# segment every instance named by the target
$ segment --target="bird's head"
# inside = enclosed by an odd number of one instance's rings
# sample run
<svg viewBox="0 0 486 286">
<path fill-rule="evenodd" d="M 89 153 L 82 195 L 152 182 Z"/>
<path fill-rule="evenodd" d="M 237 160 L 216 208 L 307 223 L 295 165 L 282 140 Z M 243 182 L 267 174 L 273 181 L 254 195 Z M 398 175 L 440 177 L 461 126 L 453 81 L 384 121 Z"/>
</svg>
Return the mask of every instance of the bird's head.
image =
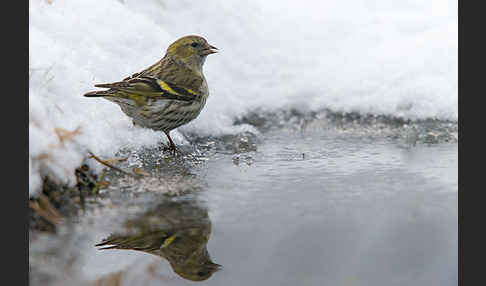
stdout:
<svg viewBox="0 0 486 286">
<path fill-rule="evenodd" d="M 194 281 L 202 281 L 206 280 L 212 276 L 214 272 L 216 272 L 222 269 L 221 265 L 214 263 L 209 260 L 201 264 L 192 262 L 194 261 L 187 262 L 182 266 L 176 266 L 172 265 L 175 272 L 182 277 L 189 280 Z"/>
<path fill-rule="evenodd" d="M 218 49 L 210 44 L 202 37 L 194 35 L 190 35 L 181 38 L 177 40 L 168 47 L 167 51 L 167 55 L 174 59 L 178 61 L 182 61 L 192 69 L 199 71 L 202 71 L 202 67 L 204 63 L 207 56 L 211 54 L 216 53 Z"/>
</svg>

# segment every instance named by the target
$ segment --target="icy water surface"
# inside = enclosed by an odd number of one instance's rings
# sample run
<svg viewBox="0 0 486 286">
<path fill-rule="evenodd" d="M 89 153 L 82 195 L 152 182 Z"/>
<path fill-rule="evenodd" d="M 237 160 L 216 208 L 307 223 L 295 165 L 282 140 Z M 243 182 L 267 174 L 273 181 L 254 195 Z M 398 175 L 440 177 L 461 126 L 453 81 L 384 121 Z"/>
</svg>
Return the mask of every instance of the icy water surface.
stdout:
<svg viewBox="0 0 486 286">
<path fill-rule="evenodd" d="M 131 153 L 129 161 L 148 170 L 153 176 L 141 179 L 113 176 L 111 186 L 102 192 L 102 198 L 95 199 L 85 214 L 61 227 L 57 236 L 43 234 L 31 239 L 30 249 L 31 283 L 38 285 L 185 285 L 197 283 L 204 285 L 457 285 L 457 179 L 457 143 L 413 144 L 386 136 L 368 136 L 358 132 L 312 131 L 273 130 L 260 135 L 256 145 L 248 144 L 246 151 L 236 154 L 229 148 L 214 148 L 199 160 L 160 160 L 160 155 L 153 152 Z M 100 247 L 117 246 L 124 249 L 100 250 Z"/>
<path fill-rule="evenodd" d="M 211 182 L 212 190 L 205 193 L 212 214 L 215 233 L 208 245 L 217 261 L 225 266 L 225 271 L 216 274 L 212 282 L 216 285 L 222 285 L 234 278 L 238 285 L 457 285 L 457 145 L 425 146 L 408 149 L 400 148 L 389 142 L 366 141 L 359 138 L 343 138 L 309 137 L 303 140 L 298 136 L 289 137 L 277 134 L 267 139 L 260 151 L 265 155 L 257 156 L 251 166 L 231 167 L 224 157 L 209 163 L 207 180 Z"/>
</svg>

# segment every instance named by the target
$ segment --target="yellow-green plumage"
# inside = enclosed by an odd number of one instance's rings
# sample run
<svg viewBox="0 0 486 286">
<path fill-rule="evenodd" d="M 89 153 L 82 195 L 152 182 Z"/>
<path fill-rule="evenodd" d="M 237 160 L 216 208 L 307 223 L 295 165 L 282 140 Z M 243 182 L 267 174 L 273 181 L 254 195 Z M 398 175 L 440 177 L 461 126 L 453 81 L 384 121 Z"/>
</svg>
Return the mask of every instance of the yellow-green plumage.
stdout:
<svg viewBox="0 0 486 286">
<path fill-rule="evenodd" d="M 108 90 L 85 93 L 85 97 L 102 97 L 119 105 L 124 113 L 133 119 L 134 123 L 140 126 L 163 131 L 169 138 L 171 150 L 175 151 L 175 146 L 169 135 L 170 131 L 195 119 L 199 114 L 204 106 L 209 95 L 208 87 L 202 69 L 207 55 L 215 53 L 216 48 L 208 44 L 206 40 L 199 36 L 186 36 L 179 39 L 169 46 L 165 55 L 162 59 L 150 67 L 119 82 L 94 85 L 97 87 L 108 88 Z"/>
</svg>

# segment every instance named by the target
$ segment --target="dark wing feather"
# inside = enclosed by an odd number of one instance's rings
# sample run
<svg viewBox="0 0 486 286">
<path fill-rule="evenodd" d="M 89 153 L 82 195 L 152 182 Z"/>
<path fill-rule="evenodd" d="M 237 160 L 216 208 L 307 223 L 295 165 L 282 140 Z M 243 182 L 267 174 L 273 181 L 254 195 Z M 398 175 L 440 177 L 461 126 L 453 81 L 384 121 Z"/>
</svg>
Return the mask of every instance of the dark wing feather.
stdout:
<svg viewBox="0 0 486 286">
<path fill-rule="evenodd" d="M 141 76 L 139 77 L 131 78 L 127 80 L 112 83 L 96 84 L 95 87 L 108 88 L 125 92 L 131 94 L 157 98 L 178 100 L 185 101 L 190 101 L 195 100 L 198 96 L 197 92 L 190 89 L 167 82 L 153 77 L 145 76 Z"/>
<path fill-rule="evenodd" d="M 167 233 L 163 231 L 155 231 L 148 233 L 143 233 L 136 235 L 132 236 L 116 235 L 111 235 L 108 238 L 97 244 L 94 246 L 101 247 L 100 250 L 109 249 L 130 249 L 144 251 L 151 251 L 159 249 L 169 237 Z"/>
</svg>

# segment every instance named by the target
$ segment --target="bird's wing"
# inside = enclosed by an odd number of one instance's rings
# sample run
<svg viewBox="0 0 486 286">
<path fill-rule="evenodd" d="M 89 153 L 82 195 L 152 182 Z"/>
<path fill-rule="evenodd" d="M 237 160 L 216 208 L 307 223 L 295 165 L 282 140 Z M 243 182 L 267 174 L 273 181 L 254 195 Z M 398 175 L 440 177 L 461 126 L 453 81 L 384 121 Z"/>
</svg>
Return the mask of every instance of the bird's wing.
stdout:
<svg viewBox="0 0 486 286">
<path fill-rule="evenodd" d="M 163 231 L 153 231 L 155 232 L 143 233 L 139 234 L 130 236 L 118 235 L 111 235 L 94 246 L 101 247 L 100 250 L 107 249 L 130 249 L 144 251 L 150 251 L 157 250 L 171 243 L 173 239 L 168 243 L 166 243 L 171 236 Z"/>
<path fill-rule="evenodd" d="M 154 77 L 145 76 L 141 76 L 118 82 L 101 84 L 96 84 L 95 87 L 108 88 L 125 92 L 129 94 L 156 98 L 177 100 L 186 101 L 190 101 L 194 100 L 199 96 L 197 92 L 191 89 L 176 85 Z"/>
</svg>

